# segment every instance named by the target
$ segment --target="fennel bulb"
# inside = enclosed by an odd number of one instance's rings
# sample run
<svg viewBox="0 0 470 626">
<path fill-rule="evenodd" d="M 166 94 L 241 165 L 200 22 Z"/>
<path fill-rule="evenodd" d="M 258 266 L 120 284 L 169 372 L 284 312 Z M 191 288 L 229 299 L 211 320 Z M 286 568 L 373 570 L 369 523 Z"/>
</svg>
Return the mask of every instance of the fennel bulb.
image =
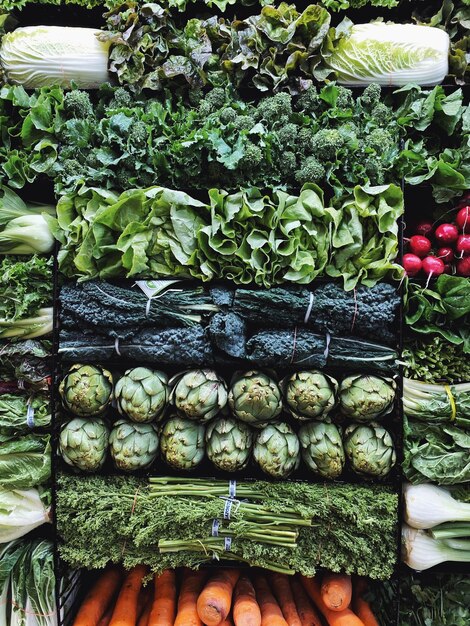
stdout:
<svg viewBox="0 0 470 626">
<path fill-rule="evenodd" d="M 41 214 L 31 214 L 18 217 L 11 220 L 0 233 L 0 254 L 23 254 L 46 253 L 52 252 L 54 244 L 54 238 L 46 220 Z"/>
<path fill-rule="evenodd" d="M 0 544 L 8 542 L 23 536 L 35 528 L 43 524 L 51 521 L 49 517 L 49 509 L 42 500 L 40 492 L 35 488 L 24 490 L 15 489 L 11 490 L 0 487 Z"/>
<path fill-rule="evenodd" d="M 449 492 L 444 489 L 431 484 L 420 484 L 418 485 L 406 484 L 404 488 L 405 508 L 405 520 L 410 527 L 417 529 L 429 529 L 442 523 L 449 521 L 470 521 L 470 503 L 462 503 L 453 498 Z"/>
<path fill-rule="evenodd" d="M 463 562 L 470 562 L 470 550 L 461 550 L 452 548 L 442 541 L 434 539 L 428 535 L 425 531 L 412 528 L 404 524 L 402 528 L 402 559 L 409 567 L 417 571 L 422 571 L 428 569 L 446 561 Z"/>
<path fill-rule="evenodd" d="M 65 88 L 70 87 L 72 81 L 83 89 L 93 89 L 108 81 L 108 50 L 111 42 L 100 41 L 98 37 L 100 31 L 92 28 L 49 26 L 29 26 L 17 29 L 3 36 L 0 52 L 0 61 L 8 82 L 22 85 L 28 89 L 57 85 Z"/>
<path fill-rule="evenodd" d="M 338 39 L 331 41 L 330 47 L 324 53 L 326 67 L 334 71 L 337 81 L 343 84 L 360 86 L 375 83 L 388 86 L 401 86 L 411 83 L 422 85 L 435 85 L 441 83 L 448 73 L 449 65 L 448 58 L 450 47 L 449 35 L 443 30 L 429 26 L 376 22 L 354 25 L 347 19 L 336 29 Z"/>
</svg>

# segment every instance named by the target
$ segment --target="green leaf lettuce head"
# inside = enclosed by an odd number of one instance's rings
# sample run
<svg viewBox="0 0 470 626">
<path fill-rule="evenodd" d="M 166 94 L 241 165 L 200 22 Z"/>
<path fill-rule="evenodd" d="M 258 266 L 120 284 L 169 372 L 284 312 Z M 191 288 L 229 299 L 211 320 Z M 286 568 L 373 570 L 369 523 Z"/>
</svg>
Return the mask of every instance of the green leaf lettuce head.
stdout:
<svg viewBox="0 0 470 626">
<path fill-rule="evenodd" d="M 0 437 L 26 433 L 33 428 L 42 428 L 50 425 L 51 421 L 51 416 L 48 396 L 41 395 L 29 396 L 5 393 L 0 395 Z"/>
<path fill-rule="evenodd" d="M 42 435 L 29 434 L 24 436 L 12 438 L 0 436 L 0 486 L 15 489 L 26 489 L 46 483 L 50 479 L 51 469 L 51 452 L 48 435 Z"/>
<path fill-rule="evenodd" d="M 0 486 L 0 494 L 2 505 L 0 512 L 0 544 L 4 544 L 8 542 L 28 534 L 31 530 L 51 521 L 49 514 L 49 506 L 46 495 L 41 489 L 33 488 L 25 490 L 4 488 Z M 0 617 L 2 609 L 0 605 Z"/>
<path fill-rule="evenodd" d="M 51 304 L 53 288 L 52 271 L 53 259 L 35 255 L 28 258 L 8 255 L 0 259 L 0 275 L 1 279 L 0 290 L 0 318 L 9 321 L 15 321 L 24 317 L 30 317 L 39 309 Z"/>
</svg>

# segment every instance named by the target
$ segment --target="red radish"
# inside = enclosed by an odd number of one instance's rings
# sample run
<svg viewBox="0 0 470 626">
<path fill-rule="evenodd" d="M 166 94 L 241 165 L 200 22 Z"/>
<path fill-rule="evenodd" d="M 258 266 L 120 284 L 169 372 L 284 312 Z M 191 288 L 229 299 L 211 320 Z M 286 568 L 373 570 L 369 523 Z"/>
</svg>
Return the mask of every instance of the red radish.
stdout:
<svg viewBox="0 0 470 626">
<path fill-rule="evenodd" d="M 429 256 L 422 260 L 422 268 L 425 273 L 429 275 L 439 275 L 443 273 L 445 268 L 444 262 L 440 259 L 433 256 Z"/>
<path fill-rule="evenodd" d="M 460 276 L 465 277 L 470 277 L 470 257 L 466 256 L 459 260 L 458 261 L 456 266 L 457 272 Z"/>
<path fill-rule="evenodd" d="M 452 248 L 448 247 L 443 247 L 438 249 L 437 253 L 437 257 L 440 258 L 447 264 L 451 263 L 454 259 L 454 252 Z"/>
<path fill-rule="evenodd" d="M 444 223 L 437 227 L 434 235 L 437 242 L 442 245 L 451 244 L 457 240 L 459 233 L 456 225 L 448 223 Z"/>
<path fill-rule="evenodd" d="M 423 221 L 419 222 L 415 229 L 416 234 L 424 236 L 429 236 L 431 233 L 433 229 L 433 225 L 431 222 L 427 221 Z"/>
<path fill-rule="evenodd" d="M 470 235 L 460 235 L 458 238 L 456 246 L 456 252 L 457 252 L 459 256 L 466 256 L 470 255 Z"/>
<path fill-rule="evenodd" d="M 410 276 L 415 276 L 421 271 L 422 267 L 422 261 L 417 255 L 408 253 L 403 256 L 403 266 L 407 275 Z"/>
<path fill-rule="evenodd" d="M 421 258 L 427 257 L 431 251 L 432 246 L 431 242 L 427 237 L 420 235 L 415 235 L 410 238 L 409 243 L 409 248 L 411 253 Z"/>
<path fill-rule="evenodd" d="M 458 226 L 463 233 L 470 232 L 470 204 L 469 206 L 465 206 L 459 210 L 456 218 L 456 222 Z"/>
<path fill-rule="evenodd" d="M 444 273 L 448 274 L 452 274 L 452 265 L 447 263 L 444 266 Z"/>
</svg>

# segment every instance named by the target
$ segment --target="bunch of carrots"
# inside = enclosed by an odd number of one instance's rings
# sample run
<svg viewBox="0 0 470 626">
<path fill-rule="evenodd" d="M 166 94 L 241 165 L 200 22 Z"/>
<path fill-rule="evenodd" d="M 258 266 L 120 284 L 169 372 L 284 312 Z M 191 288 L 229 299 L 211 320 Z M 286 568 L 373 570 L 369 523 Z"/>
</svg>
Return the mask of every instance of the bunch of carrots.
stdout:
<svg viewBox="0 0 470 626">
<path fill-rule="evenodd" d="M 341 574 L 326 574 L 321 578 L 292 577 L 263 570 L 244 570 L 219 568 L 194 571 L 185 568 L 179 574 L 174 570 L 168 570 L 159 575 L 155 575 L 151 584 L 145 584 L 150 578 L 148 569 L 144 566 L 138 566 L 126 573 L 116 567 L 110 567 L 103 571 L 85 598 L 75 619 L 74 626 L 335 626 L 379 626 L 369 604 L 363 597 L 367 588 L 365 580 Z"/>
</svg>

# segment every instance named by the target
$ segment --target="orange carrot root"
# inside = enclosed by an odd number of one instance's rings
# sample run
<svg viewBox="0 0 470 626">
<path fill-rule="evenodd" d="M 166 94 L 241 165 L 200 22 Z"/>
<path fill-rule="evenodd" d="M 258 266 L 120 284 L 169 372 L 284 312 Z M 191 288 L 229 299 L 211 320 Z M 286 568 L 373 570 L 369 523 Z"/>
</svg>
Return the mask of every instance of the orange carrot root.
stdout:
<svg viewBox="0 0 470 626">
<path fill-rule="evenodd" d="M 251 581 L 247 576 L 241 576 L 235 587 L 233 601 L 233 617 L 235 626 L 261 626 L 261 612 L 256 597 L 255 590 Z"/>
<path fill-rule="evenodd" d="M 353 601 L 353 610 L 363 622 L 365 626 L 380 626 L 374 614 L 370 605 L 361 595 L 367 591 L 367 582 L 362 578 L 358 578 L 355 582 L 354 586 Z"/>
<path fill-rule="evenodd" d="M 313 606 L 308 596 L 299 580 L 296 578 L 292 578 L 290 582 L 298 613 L 301 620 L 302 626 L 322 626 L 322 621 L 317 611 Z"/>
<path fill-rule="evenodd" d="M 178 606 L 177 615 L 173 626 L 204 626 L 198 615 L 197 608 L 197 601 L 205 582 L 206 574 L 204 571 L 198 571 L 184 570 L 183 579 L 178 601 Z"/>
<path fill-rule="evenodd" d="M 209 578 L 197 601 L 197 610 L 200 620 L 207 626 L 218 626 L 226 619 L 230 612 L 232 600 L 233 591 L 240 575 L 239 569 L 220 569 Z"/>
<path fill-rule="evenodd" d="M 139 597 L 142 586 L 143 579 L 148 574 L 148 567 L 140 565 L 131 569 L 128 573 L 118 596 L 111 621 L 109 626 L 136 626 L 138 615 L 138 607 Z"/>
<path fill-rule="evenodd" d="M 261 574 L 257 574 L 254 580 L 254 584 L 256 593 L 256 597 L 260 608 L 262 621 L 261 622 L 261 626 L 289 626 L 284 618 L 280 607 L 273 595 L 268 585 L 267 579 Z"/>
<path fill-rule="evenodd" d="M 289 626 L 302 626 L 301 620 L 296 607 L 291 588 L 288 576 L 278 573 L 272 573 L 270 576 L 270 580 L 272 588 L 282 611 L 284 617 Z"/>
<path fill-rule="evenodd" d="M 350 606 L 352 597 L 352 584 L 350 575 L 330 573 L 324 576 L 321 585 L 321 592 L 322 600 L 328 608 L 334 611 L 341 611 L 348 608 Z"/>
<path fill-rule="evenodd" d="M 329 626 L 365 626 L 363 622 L 349 608 L 342 611 L 333 611 L 327 607 L 323 601 L 321 594 L 320 586 L 314 578 L 308 578 L 301 575 L 301 581 L 307 593 L 323 615 L 327 621 Z"/>
<path fill-rule="evenodd" d="M 173 626 L 176 614 L 176 579 L 174 570 L 166 570 L 162 574 L 154 576 L 154 596 L 148 622 L 148 626 Z"/>
<path fill-rule="evenodd" d="M 97 626 L 101 619 L 105 614 L 111 602 L 119 589 L 122 579 L 121 571 L 115 567 L 110 567 L 104 570 L 86 596 L 78 612 L 74 622 L 74 626 Z"/>
</svg>

